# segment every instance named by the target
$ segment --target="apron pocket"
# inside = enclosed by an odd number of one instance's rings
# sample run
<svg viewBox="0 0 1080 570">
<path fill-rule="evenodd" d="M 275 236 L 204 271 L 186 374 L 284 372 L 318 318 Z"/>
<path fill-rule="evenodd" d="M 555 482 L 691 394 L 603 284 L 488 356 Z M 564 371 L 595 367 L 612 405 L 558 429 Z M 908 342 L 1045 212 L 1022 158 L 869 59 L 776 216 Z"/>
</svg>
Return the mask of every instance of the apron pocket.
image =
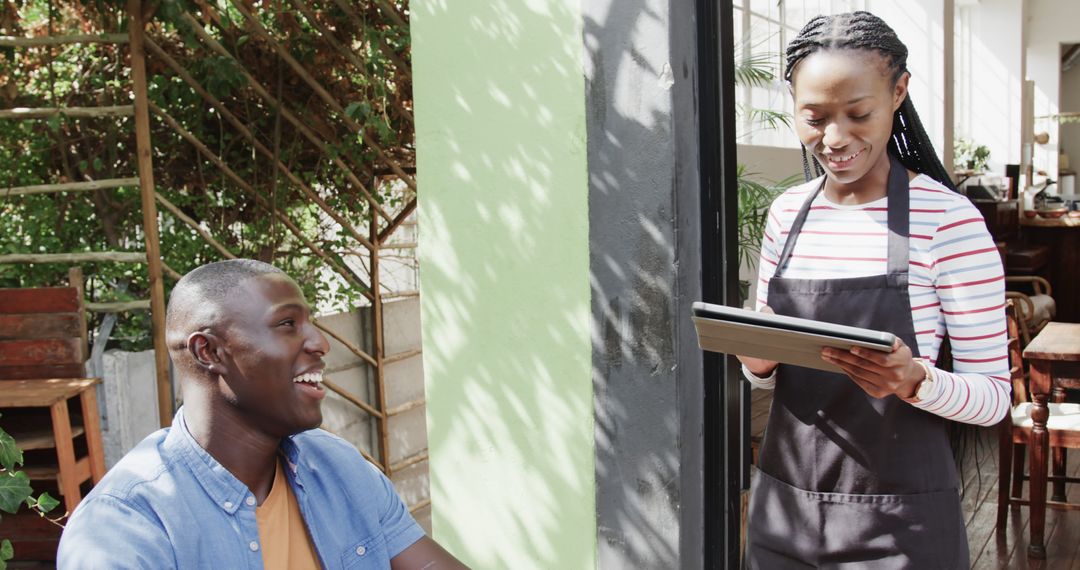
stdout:
<svg viewBox="0 0 1080 570">
<path fill-rule="evenodd" d="M 820 568 L 930 569 L 955 570 L 970 566 L 966 530 L 963 523 L 959 494 L 954 490 L 908 495 L 852 495 L 833 493 L 820 493 L 819 512 L 822 529 L 822 547 L 819 557 Z"/>
</svg>

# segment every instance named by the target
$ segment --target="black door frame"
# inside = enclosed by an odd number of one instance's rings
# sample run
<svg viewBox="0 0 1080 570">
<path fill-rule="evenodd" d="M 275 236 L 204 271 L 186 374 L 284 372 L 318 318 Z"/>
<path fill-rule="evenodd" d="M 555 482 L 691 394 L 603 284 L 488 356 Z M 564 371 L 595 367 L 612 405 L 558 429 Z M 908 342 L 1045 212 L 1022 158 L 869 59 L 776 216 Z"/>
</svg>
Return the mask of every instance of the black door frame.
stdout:
<svg viewBox="0 0 1080 570">
<path fill-rule="evenodd" d="M 736 176 L 737 164 L 736 147 L 733 0 L 696 0 L 700 183 L 702 299 L 707 302 L 735 306 L 739 304 L 737 241 L 737 217 L 738 197 Z M 740 568 L 741 493 L 749 486 L 748 437 L 748 385 L 740 380 L 737 359 L 703 351 L 704 397 L 704 567 L 709 568 Z"/>
</svg>

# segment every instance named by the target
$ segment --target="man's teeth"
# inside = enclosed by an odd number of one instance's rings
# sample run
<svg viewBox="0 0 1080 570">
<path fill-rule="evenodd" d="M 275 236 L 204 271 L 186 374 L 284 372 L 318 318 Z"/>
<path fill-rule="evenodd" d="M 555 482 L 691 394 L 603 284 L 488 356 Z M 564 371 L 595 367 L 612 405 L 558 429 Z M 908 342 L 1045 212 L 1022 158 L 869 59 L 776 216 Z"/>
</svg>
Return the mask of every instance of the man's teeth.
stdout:
<svg viewBox="0 0 1080 570">
<path fill-rule="evenodd" d="M 293 380 L 294 383 L 303 382 L 313 383 L 317 384 L 323 382 L 323 374 L 320 372 L 310 372 L 312 373 L 307 373 L 296 376 Z"/>
</svg>

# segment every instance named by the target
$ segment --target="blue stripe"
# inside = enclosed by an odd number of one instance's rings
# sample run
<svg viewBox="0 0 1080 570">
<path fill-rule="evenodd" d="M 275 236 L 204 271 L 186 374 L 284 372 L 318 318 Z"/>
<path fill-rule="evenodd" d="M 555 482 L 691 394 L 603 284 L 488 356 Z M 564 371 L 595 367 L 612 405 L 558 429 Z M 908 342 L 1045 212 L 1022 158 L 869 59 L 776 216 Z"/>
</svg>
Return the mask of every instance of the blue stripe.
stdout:
<svg viewBox="0 0 1080 570">
<path fill-rule="evenodd" d="M 952 270 L 950 271 L 939 273 L 939 279 L 942 277 L 951 276 L 963 273 L 985 269 L 994 268 L 1000 268 L 1002 264 L 998 261 L 992 263 Z"/>
<path fill-rule="evenodd" d="M 977 234 L 972 234 L 953 239 L 945 242 L 935 244 L 930 247 L 931 252 L 932 251 L 942 247 L 961 242 L 967 241 L 972 239 L 976 239 L 983 238 L 985 234 L 979 233 L 975 233 Z"/>
</svg>

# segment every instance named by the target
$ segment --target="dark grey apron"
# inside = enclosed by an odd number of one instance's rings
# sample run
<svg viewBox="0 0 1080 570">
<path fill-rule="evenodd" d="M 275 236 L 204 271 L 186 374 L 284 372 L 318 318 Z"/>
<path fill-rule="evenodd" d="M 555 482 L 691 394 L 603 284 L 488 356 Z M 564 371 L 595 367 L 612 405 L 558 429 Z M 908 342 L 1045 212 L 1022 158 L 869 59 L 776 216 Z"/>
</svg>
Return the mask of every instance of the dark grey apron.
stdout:
<svg viewBox="0 0 1080 570">
<path fill-rule="evenodd" d="M 894 396 L 878 399 L 869 396 L 845 375 L 783 364 L 779 365 L 772 406 L 750 499 L 746 555 L 749 568 L 767 570 L 791 568 L 871 568 L 956 569 L 969 567 L 968 546 L 961 511 L 956 473 L 944 419 L 916 408 Z M 888 270 L 886 275 L 826 280 L 789 279 L 782 276 L 812 203 L 821 188 L 808 197 L 797 216 L 769 286 L 768 303 L 775 313 L 891 332 L 899 337 L 919 356 L 908 293 L 909 247 L 909 183 L 906 169 L 892 157 L 888 187 Z"/>
</svg>

